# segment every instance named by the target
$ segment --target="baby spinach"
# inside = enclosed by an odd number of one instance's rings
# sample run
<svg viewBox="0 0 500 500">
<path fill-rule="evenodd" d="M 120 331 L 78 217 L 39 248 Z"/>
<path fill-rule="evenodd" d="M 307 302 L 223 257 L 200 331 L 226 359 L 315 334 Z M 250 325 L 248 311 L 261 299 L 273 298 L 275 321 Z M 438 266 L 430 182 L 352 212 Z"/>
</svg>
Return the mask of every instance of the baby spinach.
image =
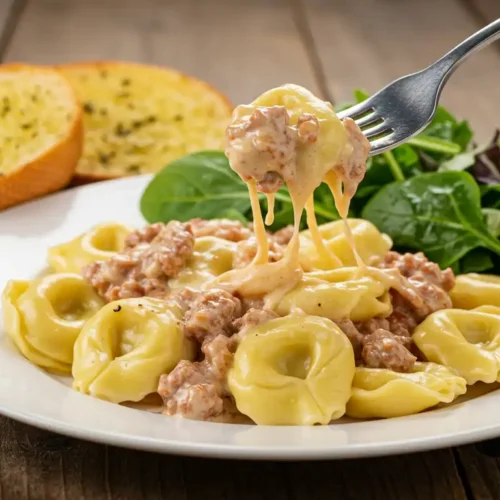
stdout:
<svg viewBox="0 0 500 500">
<path fill-rule="evenodd" d="M 395 245 L 422 251 L 432 260 L 444 267 L 451 265 L 472 250 L 479 247 L 488 249 L 496 253 L 500 253 L 500 242 L 488 230 L 481 212 L 480 191 L 472 176 L 465 172 L 443 172 L 422 174 L 404 182 L 396 182 L 388 185 L 371 198 L 362 211 L 362 217 L 374 223 L 382 231 L 387 233 L 393 238 Z"/>
<path fill-rule="evenodd" d="M 156 175 L 147 187 L 142 197 L 140 204 L 141 211 L 146 220 L 151 223 L 161 221 L 165 222 L 173 219 L 184 221 L 198 217 L 209 219 L 226 217 L 239 218 L 245 214 L 250 208 L 250 203 L 246 186 L 235 172 L 230 169 L 226 157 L 222 151 L 204 151 L 186 156 L 174 161 Z"/>
<path fill-rule="evenodd" d="M 246 185 L 230 167 L 226 155 L 221 151 L 203 151 L 191 154 L 174 161 L 154 176 L 144 192 L 140 202 L 140 209 L 146 220 L 151 223 L 160 221 L 165 222 L 173 219 L 183 221 L 198 217 L 207 219 L 220 218 L 228 218 L 248 222 L 251 218 L 251 206 Z M 275 195 L 275 220 L 270 229 L 276 230 L 294 222 L 292 201 L 286 189 L 282 188 Z M 315 211 L 320 223 L 336 220 L 339 216 L 327 186 L 323 186 L 315 192 Z M 262 209 L 267 209 L 264 195 L 259 195 Z"/>
</svg>

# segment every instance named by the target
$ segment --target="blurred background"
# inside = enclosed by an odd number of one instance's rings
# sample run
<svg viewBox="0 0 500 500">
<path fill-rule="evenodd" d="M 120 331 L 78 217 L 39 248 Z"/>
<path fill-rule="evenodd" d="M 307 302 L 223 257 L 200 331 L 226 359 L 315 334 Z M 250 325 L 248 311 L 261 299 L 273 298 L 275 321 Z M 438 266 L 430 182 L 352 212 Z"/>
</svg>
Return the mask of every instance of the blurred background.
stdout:
<svg viewBox="0 0 500 500">
<path fill-rule="evenodd" d="M 249 1 L 227 0 L 0 0 L 0 58 L 5 62 L 20 60 L 35 63 L 54 63 L 98 59 L 119 59 L 167 65 L 209 81 L 227 94 L 234 103 L 247 102 L 266 88 L 288 82 L 301 84 L 335 103 L 350 100 L 353 88 L 361 88 L 373 92 L 396 77 L 421 69 L 482 26 L 500 16 L 500 0 L 253 0 Z M 444 93 L 442 103 L 460 117 L 469 119 L 479 139 L 489 139 L 495 126 L 500 125 L 500 42 L 472 57 L 452 78 Z"/>
</svg>

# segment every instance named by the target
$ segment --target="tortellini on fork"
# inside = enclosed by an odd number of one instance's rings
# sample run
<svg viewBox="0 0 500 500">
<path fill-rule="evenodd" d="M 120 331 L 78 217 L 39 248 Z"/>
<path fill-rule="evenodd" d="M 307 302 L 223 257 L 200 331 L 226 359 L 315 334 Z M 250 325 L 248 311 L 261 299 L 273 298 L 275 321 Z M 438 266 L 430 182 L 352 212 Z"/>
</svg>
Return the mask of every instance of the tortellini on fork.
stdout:
<svg viewBox="0 0 500 500">
<path fill-rule="evenodd" d="M 3 306 L 5 329 L 24 356 L 38 366 L 57 372 L 70 373 L 73 359 L 73 350 L 74 344 L 86 321 L 103 306 L 103 302 L 84 278 L 77 274 L 64 273 L 50 275 L 31 281 L 14 280 L 8 283 L 3 294 Z"/>
<path fill-rule="evenodd" d="M 248 416 L 258 425 L 300 425 L 327 424 L 333 419 L 341 418 L 345 411 L 345 406 L 350 395 L 355 366 L 353 350 L 345 334 L 331 321 L 325 318 L 302 315 L 292 315 L 287 317 L 274 319 L 249 330 L 236 350 L 233 367 L 228 376 L 228 383 L 239 411 Z"/>
<path fill-rule="evenodd" d="M 352 389 L 352 395 L 347 405 L 346 415 L 356 418 L 389 418 L 414 414 L 442 403 L 450 403 L 459 396 L 466 392 L 466 381 L 452 370 L 434 363 L 427 363 L 417 362 L 411 373 L 401 373 L 390 370 L 361 367 L 356 368 Z"/>
<path fill-rule="evenodd" d="M 160 376 L 172 370 L 181 359 L 192 360 L 195 353 L 193 344 L 185 339 L 181 326 L 181 310 L 175 303 L 159 299 L 143 297 L 119 300 L 106 305 L 86 324 L 75 344 L 73 370 L 74 381 L 73 386 L 78 391 L 112 402 L 139 401 L 147 395 L 156 391 Z"/>
<path fill-rule="evenodd" d="M 350 319 L 354 321 L 363 321 L 378 316 L 388 316 L 392 310 L 388 285 L 372 276 L 360 274 L 355 266 L 326 271 L 317 271 L 305 273 L 300 282 L 282 298 L 276 307 L 276 312 L 282 316 L 299 309 L 307 314 L 321 316 L 334 320 Z"/>
<path fill-rule="evenodd" d="M 124 248 L 127 235 L 133 230 L 125 225 L 117 223 L 104 223 L 97 226 L 70 241 L 50 248 L 48 252 L 48 262 L 51 268 L 57 272 L 72 272 L 79 273 L 83 267 L 91 262 L 105 260 L 111 257 Z"/>
<path fill-rule="evenodd" d="M 347 219 L 347 223 L 350 227 L 357 250 L 364 263 L 369 264 L 375 259 L 382 257 L 392 246 L 392 241 L 389 236 L 381 232 L 370 222 L 360 219 Z M 353 252 L 345 233 L 344 220 L 338 220 L 319 226 L 319 231 L 327 248 L 341 260 L 343 266 L 355 266 L 357 263 Z M 309 230 L 305 230 L 300 233 L 300 240 L 301 244 L 300 253 L 301 265 L 305 270 L 322 269 L 332 269 L 330 258 L 326 260 L 319 255 L 313 241 Z"/>
<path fill-rule="evenodd" d="M 454 307 L 461 309 L 473 309 L 480 306 L 487 305 L 500 306 L 500 276 L 471 273 L 457 276 L 455 285 L 450 294 Z"/>
<path fill-rule="evenodd" d="M 435 362 L 454 369 L 461 376 L 471 385 L 479 381 L 490 383 L 500 380 L 500 308 L 495 306 L 482 306 L 472 310 L 451 309 L 438 311 L 427 317 L 416 329 L 412 339 L 428 360 Z"/>
</svg>

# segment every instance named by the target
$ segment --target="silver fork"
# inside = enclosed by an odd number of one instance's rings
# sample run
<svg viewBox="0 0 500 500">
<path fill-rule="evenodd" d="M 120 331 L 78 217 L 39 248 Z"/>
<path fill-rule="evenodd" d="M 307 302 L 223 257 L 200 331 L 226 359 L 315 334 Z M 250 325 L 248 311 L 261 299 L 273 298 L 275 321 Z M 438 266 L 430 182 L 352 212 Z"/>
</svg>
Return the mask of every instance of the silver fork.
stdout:
<svg viewBox="0 0 500 500">
<path fill-rule="evenodd" d="M 421 132 L 432 119 L 436 111 L 441 92 L 448 79 L 457 67 L 472 53 L 487 45 L 500 37 L 500 20 L 499 18 L 464 41 L 430 66 L 423 70 L 403 77 L 391 83 L 365 101 L 338 113 L 338 117 L 342 119 L 349 117 L 353 119 L 362 130 L 365 136 L 370 140 L 371 145 L 370 156 L 375 155 L 391 149 L 395 147 Z"/>
</svg>

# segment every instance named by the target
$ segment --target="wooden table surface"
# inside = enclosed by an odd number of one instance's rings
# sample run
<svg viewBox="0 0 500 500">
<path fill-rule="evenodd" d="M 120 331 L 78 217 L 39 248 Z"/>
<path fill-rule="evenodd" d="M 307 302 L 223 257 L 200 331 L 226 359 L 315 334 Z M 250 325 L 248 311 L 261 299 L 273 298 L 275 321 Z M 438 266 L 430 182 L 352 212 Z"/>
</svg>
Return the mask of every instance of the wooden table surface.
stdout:
<svg viewBox="0 0 500 500">
<path fill-rule="evenodd" d="M 57 63 L 77 60 L 122 59 L 169 65 L 209 81 L 228 94 L 235 103 L 246 102 L 267 88 L 287 82 L 300 83 L 333 102 L 346 101 L 356 86 L 373 92 L 396 77 L 420 69 L 486 23 L 500 16 L 500 0 L 94 0 L 0 0 L 0 60 Z M 260 463 L 184 458 L 132 451 L 80 441 L 40 430 L 0 417 L 0 499 L 156 499 L 307 499 L 487 499 L 500 499 L 500 460 L 487 455 L 496 450 L 483 444 L 411 455 L 375 459 L 311 463 Z M 500 122 L 500 43 L 476 54 L 451 78 L 441 101 L 460 116 L 469 119 L 479 139 L 488 139 Z"/>
</svg>

